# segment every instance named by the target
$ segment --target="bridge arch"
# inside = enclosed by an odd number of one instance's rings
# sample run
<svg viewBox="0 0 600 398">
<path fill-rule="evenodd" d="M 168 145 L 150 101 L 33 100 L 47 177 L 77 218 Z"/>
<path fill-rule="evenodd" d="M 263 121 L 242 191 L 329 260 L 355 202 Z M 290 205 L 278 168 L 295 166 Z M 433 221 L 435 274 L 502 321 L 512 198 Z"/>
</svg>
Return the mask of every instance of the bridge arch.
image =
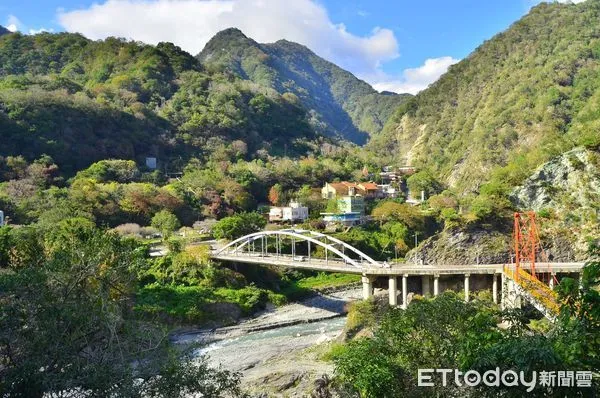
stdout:
<svg viewBox="0 0 600 398">
<path fill-rule="evenodd" d="M 315 244 L 324 248 L 326 253 L 329 251 L 337 255 L 346 263 L 363 270 L 366 266 L 382 268 L 383 264 L 373 259 L 365 253 L 341 240 L 332 237 L 328 235 L 313 231 L 296 229 L 282 229 L 284 230 L 262 231 L 246 235 L 236 239 L 217 251 L 217 255 L 229 252 L 235 253 L 247 247 L 251 242 L 271 236 L 285 236 Z M 345 249 L 347 249 L 358 256 L 359 260 L 354 259 L 346 254 Z M 341 250 L 335 246 L 337 245 L 341 246 Z"/>
</svg>

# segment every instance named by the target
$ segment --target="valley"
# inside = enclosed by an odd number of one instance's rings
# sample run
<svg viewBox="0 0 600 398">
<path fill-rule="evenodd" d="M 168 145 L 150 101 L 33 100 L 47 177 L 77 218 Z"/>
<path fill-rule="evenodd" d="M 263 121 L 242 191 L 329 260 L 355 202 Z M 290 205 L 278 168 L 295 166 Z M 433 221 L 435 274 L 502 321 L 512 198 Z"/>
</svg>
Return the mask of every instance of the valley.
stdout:
<svg viewBox="0 0 600 398">
<path fill-rule="evenodd" d="M 529 372 L 576 370 L 588 386 L 536 386 L 532 397 L 591 396 L 598 393 L 600 309 L 600 0 L 536 4 L 518 20 L 484 42 L 417 94 L 382 92 L 306 46 L 283 38 L 270 42 L 257 41 L 235 26 L 217 31 L 195 55 L 170 42 L 149 43 L 116 37 L 94 39 L 66 31 L 25 33 L 0 26 L 0 358 L 0 397 L 41 397 L 68 394 L 80 397 L 263 397 L 359 398 L 419 396 L 518 397 L 530 392 L 523 386 L 500 386 L 496 389 L 449 385 L 419 386 L 417 368 L 452 368 L 484 372 L 491 367 Z M 360 40 L 353 50 L 372 50 Z"/>
</svg>

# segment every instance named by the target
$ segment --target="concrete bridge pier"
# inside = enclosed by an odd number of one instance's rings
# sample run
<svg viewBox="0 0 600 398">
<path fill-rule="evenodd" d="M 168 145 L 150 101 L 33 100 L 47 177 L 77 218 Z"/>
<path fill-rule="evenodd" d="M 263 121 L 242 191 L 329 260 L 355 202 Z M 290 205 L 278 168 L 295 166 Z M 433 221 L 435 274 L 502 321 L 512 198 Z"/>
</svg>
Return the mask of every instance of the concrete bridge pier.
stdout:
<svg viewBox="0 0 600 398">
<path fill-rule="evenodd" d="M 549 279 L 549 287 L 552 291 L 554 288 L 554 282 L 555 274 L 553 273 L 551 273 Z"/>
<path fill-rule="evenodd" d="M 402 304 L 401 309 L 406 309 L 408 304 L 407 299 L 408 301 L 408 291 L 407 293 L 408 287 L 408 274 L 403 274 L 402 279 Z"/>
<path fill-rule="evenodd" d="M 468 302 L 469 300 L 469 289 L 470 291 L 469 282 L 470 274 L 465 274 L 464 277 L 464 298 L 465 302 Z"/>
<path fill-rule="evenodd" d="M 430 276 L 428 275 L 422 275 L 422 293 L 423 297 L 429 297 L 431 293 L 430 284 Z"/>
<path fill-rule="evenodd" d="M 433 294 L 434 296 L 438 296 L 439 294 L 439 274 L 435 274 L 434 276 L 433 287 Z"/>
<path fill-rule="evenodd" d="M 389 287 L 388 291 L 389 295 L 389 305 L 392 306 L 397 306 L 398 302 L 397 298 L 398 294 L 397 284 L 397 280 L 396 276 L 390 276 L 389 279 Z"/>
<path fill-rule="evenodd" d="M 518 290 L 516 282 L 510 279 L 503 274 L 502 279 L 503 279 L 502 298 L 501 305 L 501 309 L 518 308 L 522 308 L 522 301 L 520 296 Z"/>
<path fill-rule="evenodd" d="M 492 294 L 493 302 L 497 304 L 498 302 L 498 281 L 497 274 L 495 273 L 493 274 L 492 275 Z"/>
<path fill-rule="evenodd" d="M 368 299 L 373 296 L 373 282 L 375 278 L 371 276 L 365 275 L 362 276 L 363 292 L 363 299 L 367 300 Z"/>
</svg>

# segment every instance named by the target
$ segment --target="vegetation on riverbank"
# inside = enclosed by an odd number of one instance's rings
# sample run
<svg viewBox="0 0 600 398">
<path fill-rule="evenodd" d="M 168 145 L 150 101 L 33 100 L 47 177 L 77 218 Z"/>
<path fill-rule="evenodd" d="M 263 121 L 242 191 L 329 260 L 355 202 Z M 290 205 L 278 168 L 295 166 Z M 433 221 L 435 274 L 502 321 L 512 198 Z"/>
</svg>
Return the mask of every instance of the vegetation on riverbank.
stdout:
<svg viewBox="0 0 600 398">
<path fill-rule="evenodd" d="M 310 218 L 299 228 L 326 231 L 380 261 L 439 262 L 505 262 L 513 212 L 531 208 L 539 212 L 542 242 L 556 246 L 552 259 L 571 259 L 587 237 L 597 237 L 599 225 L 600 128 L 600 0 L 590 0 L 576 4 L 541 4 L 506 31 L 489 40 L 427 89 L 411 98 L 381 93 L 302 46 L 285 41 L 262 46 L 235 29 L 220 33 L 197 58 L 168 42 L 154 46 L 115 38 L 95 41 L 71 33 L 20 34 L 0 28 L 0 204 L 8 225 L 0 227 L 0 395 L 41 397 L 73 390 L 89 391 L 91 396 L 172 397 L 196 392 L 207 398 L 240 393 L 236 374 L 208 368 L 203 360 L 192 361 L 167 343 L 168 330 L 182 325 L 225 326 L 268 307 L 303 298 L 314 291 L 357 282 L 359 277 L 213 262 L 197 240 L 211 238 L 231 240 L 258 230 L 290 227 L 266 223 L 268 205 L 281 206 L 294 199 L 310 207 Z M 527 323 L 522 311 L 503 313 L 482 296 L 469 303 L 450 293 L 431 299 L 416 298 L 405 312 L 374 301 L 353 304 L 348 318 L 347 345 L 338 345 L 329 355 L 337 366 L 337 383 L 341 390 L 367 397 L 441 395 L 459 396 L 465 392 L 451 387 L 420 391 L 414 386 L 417 367 L 504 368 L 518 370 L 600 370 L 598 266 L 596 249 L 580 283 L 566 279 L 557 290 L 564 303 L 557 324 Z M 323 199 L 319 190 L 328 181 L 382 182 L 383 167 L 411 170 L 394 182 L 398 198 L 367 200 L 365 223 L 359 226 L 324 225 L 320 212 L 337 209 L 337 203 Z M 570 391 L 537 389 L 533 396 L 564 396 Z M 363 143 L 367 132 L 373 137 L 365 148 L 331 138 L 336 136 Z M 406 204 L 406 186 L 416 198 L 423 190 L 425 202 Z M 524 394 L 519 388 L 499 390 L 507 398 Z M 511 320 L 507 330 L 496 327 L 502 318 Z M 473 395 L 492 396 L 492 391 L 475 389 Z M 313 247 L 315 258 L 323 257 L 323 248 Z M 596 383 L 589 393 L 599 395 Z"/>
<path fill-rule="evenodd" d="M 159 322 L 149 322 L 138 316 L 134 309 L 140 278 L 152 268 L 146 249 L 134 240 L 120 237 L 114 233 L 101 230 L 82 219 L 65 219 L 47 232 L 35 226 L 16 228 L 0 227 L 0 383 L 2 396 L 38 397 L 69 392 L 86 391 L 86 396 L 171 397 L 186 393 L 198 393 L 205 397 L 217 397 L 224 393 L 239 395 L 239 376 L 220 369 L 211 369 L 201 357 L 193 359 L 168 344 L 167 329 Z"/>
<path fill-rule="evenodd" d="M 412 301 L 406 310 L 377 305 L 371 300 L 350 308 L 347 330 L 349 337 L 357 336 L 343 345 L 335 345 L 325 357 L 333 360 L 336 368 L 336 381 L 339 389 L 356 393 L 362 397 L 450 396 L 454 395 L 496 397 L 500 395 L 510 397 L 529 396 L 549 397 L 575 396 L 575 387 L 561 386 L 550 388 L 538 384 L 534 390 L 526 393 L 526 386 L 487 388 L 483 386 L 467 389 L 451 382 L 444 386 L 437 382 L 434 387 L 418 387 L 417 382 L 417 369 L 457 369 L 461 371 L 475 370 L 481 373 L 491 369 L 522 371 L 529 377 L 532 371 L 553 371 L 572 370 L 596 372 L 600 364 L 598 357 L 600 328 L 600 249 L 593 246 L 590 260 L 584 269 L 580 287 L 578 281 L 568 278 L 564 279 L 556 289 L 563 304 L 558 321 L 540 328 L 538 322 L 531 326 L 525 313 L 520 310 L 501 311 L 483 294 L 466 303 L 460 295 L 448 292 L 431 299 L 418 298 Z M 591 397 L 600 390 L 600 386 L 596 378 L 589 388 L 579 388 L 576 393 Z M 503 320 L 509 326 L 503 329 L 497 325 Z"/>
</svg>

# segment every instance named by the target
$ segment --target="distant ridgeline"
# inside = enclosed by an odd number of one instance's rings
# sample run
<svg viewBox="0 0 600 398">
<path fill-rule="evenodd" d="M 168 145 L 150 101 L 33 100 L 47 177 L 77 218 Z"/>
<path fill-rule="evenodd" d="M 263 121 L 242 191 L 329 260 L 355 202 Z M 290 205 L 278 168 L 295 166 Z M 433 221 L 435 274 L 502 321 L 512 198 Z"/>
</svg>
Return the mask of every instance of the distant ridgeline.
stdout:
<svg viewBox="0 0 600 398">
<path fill-rule="evenodd" d="M 260 45 L 231 29 L 218 34 L 197 59 L 169 42 L 153 46 L 111 38 L 101 41 L 91 41 L 80 35 L 68 33 L 25 35 L 0 28 L 0 129 L 3 135 L 0 147 L 1 155 L 24 155 L 29 161 L 45 154 L 51 156 L 65 173 L 72 174 L 97 160 L 109 158 L 134 159 L 140 162 L 148 155 L 162 159 L 200 157 L 236 143 L 250 156 L 257 153 L 294 156 L 318 151 L 318 144 L 329 137 L 364 143 L 368 133 L 377 133 L 397 105 L 403 101 L 403 96 L 379 94 L 370 86 L 299 45 L 282 41 L 272 45 Z M 210 55 L 215 46 L 232 49 L 230 53 L 219 53 L 220 59 Z M 226 61 L 238 67 L 221 67 Z M 269 49 L 269 56 L 261 49 Z"/>
<path fill-rule="evenodd" d="M 508 194 L 512 188 L 522 184 L 535 168 L 577 146 L 585 146 L 593 150 L 600 145 L 600 22 L 600 0 L 590 0 L 577 4 L 541 4 L 505 31 L 488 40 L 424 91 L 415 96 L 376 92 L 372 87 L 300 45 L 283 40 L 270 44 L 259 44 L 235 28 L 219 32 L 196 58 L 168 42 L 154 46 L 114 39 L 93 42 L 77 34 L 40 34 L 31 36 L 0 30 L 0 130 L 3 134 L 0 149 L 2 155 L 24 155 L 29 161 L 47 153 L 55 160 L 63 172 L 71 174 L 102 158 L 134 159 L 141 163 L 148 156 L 161 160 L 199 158 L 212 153 L 235 150 L 247 158 L 270 155 L 300 155 L 319 152 L 319 145 L 341 139 L 361 144 L 370 139 L 366 149 L 380 162 L 414 165 L 460 195 L 482 192 Z"/>
<path fill-rule="evenodd" d="M 245 36 L 240 30 L 232 28 L 222 31 L 209 41 L 198 57 L 207 68 L 218 70 L 227 70 L 242 78 L 250 80 L 262 86 L 269 87 L 300 102 L 310 113 L 313 127 L 325 135 L 334 136 L 361 144 L 365 143 L 369 135 L 379 133 L 394 110 L 411 95 L 405 94 L 399 95 L 389 92 L 379 93 L 368 84 L 348 72 L 318 56 L 305 46 L 282 39 L 272 44 L 261 44 Z"/>
</svg>

